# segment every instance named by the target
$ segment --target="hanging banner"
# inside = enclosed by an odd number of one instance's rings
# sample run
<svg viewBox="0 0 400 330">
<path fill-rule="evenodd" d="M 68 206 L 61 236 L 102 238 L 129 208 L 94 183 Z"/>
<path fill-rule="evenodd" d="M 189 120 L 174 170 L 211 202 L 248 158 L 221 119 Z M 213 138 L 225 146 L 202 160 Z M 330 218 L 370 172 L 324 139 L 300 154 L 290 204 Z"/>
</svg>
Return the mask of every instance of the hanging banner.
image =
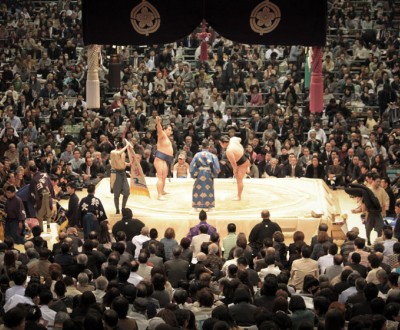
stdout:
<svg viewBox="0 0 400 330">
<path fill-rule="evenodd" d="M 186 37 L 205 19 L 214 30 L 226 38 L 237 42 L 251 44 L 321 46 L 325 45 L 327 26 L 327 0 L 321 0 L 216 0 L 123 0 L 105 1 L 83 0 L 83 35 L 85 44 L 134 45 L 145 45 L 169 43 Z"/>
<path fill-rule="evenodd" d="M 327 26 L 327 0 L 305 0 L 301 1 L 289 0 L 237 0 L 233 1 L 229 0 L 223 0 L 221 1 L 207 1 L 205 19 L 214 30 L 226 38 L 240 43 L 268 45 L 288 45 L 321 46 L 325 45 Z"/>
<path fill-rule="evenodd" d="M 109 1 L 83 0 L 82 17 L 84 43 L 87 45 L 91 44 L 124 45 L 139 45 L 162 44 L 172 42 L 183 38 L 191 33 L 200 23 L 202 19 L 202 1 L 196 0 L 192 1 L 172 0 L 119 0 Z"/>
<path fill-rule="evenodd" d="M 150 198 L 150 195 L 141 166 L 137 159 L 134 151 L 131 144 L 128 144 L 128 149 L 127 147 L 128 155 L 131 167 L 130 174 L 130 193 L 133 195 L 146 196 Z"/>
</svg>

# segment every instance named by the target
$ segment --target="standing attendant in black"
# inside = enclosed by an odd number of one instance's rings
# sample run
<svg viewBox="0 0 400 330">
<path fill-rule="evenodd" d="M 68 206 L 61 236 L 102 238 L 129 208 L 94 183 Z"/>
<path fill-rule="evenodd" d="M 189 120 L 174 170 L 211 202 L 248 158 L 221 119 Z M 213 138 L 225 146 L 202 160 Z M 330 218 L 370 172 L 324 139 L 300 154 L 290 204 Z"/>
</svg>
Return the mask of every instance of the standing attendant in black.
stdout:
<svg viewBox="0 0 400 330">
<path fill-rule="evenodd" d="M 88 195 L 81 200 L 79 205 L 78 212 L 78 219 L 82 222 L 84 234 L 84 239 L 88 238 L 90 231 L 99 231 L 100 227 L 99 228 L 99 223 L 107 219 L 107 216 L 101 201 L 94 196 L 95 190 L 95 186 L 91 183 L 87 188 Z"/>
<path fill-rule="evenodd" d="M 16 244 L 22 244 L 25 242 L 23 232 L 24 225 L 24 221 L 26 217 L 24 206 L 22 201 L 16 194 L 16 189 L 14 185 L 11 185 L 6 188 L 6 193 L 7 199 L 4 210 L 6 214 L 5 233 L 5 237 L 11 237 Z"/>
<path fill-rule="evenodd" d="M 145 225 L 143 222 L 138 219 L 133 219 L 133 214 L 131 209 L 129 208 L 123 208 L 122 211 L 122 219 L 116 223 L 115 224 L 112 229 L 112 232 L 115 238 L 116 234 L 120 231 L 123 231 L 126 235 L 126 241 L 131 241 L 133 237 L 139 235 L 141 231 L 141 230 Z"/>
<path fill-rule="evenodd" d="M 262 222 L 256 225 L 251 231 L 249 238 L 249 242 L 254 254 L 258 254 L 258 252 L 262 249 L 264 238 L 272 238 L 274 233 L 278 231 L 282 232 L 281 227 L 277 223 L 270 221 L 270 212 L 266 209 L 261 212 Z"/>
<path fill-rule="evenodd" d="M 78 216 L 79 204 L 79 199 L 75 192 L 76 188 L 76 184 L 73 182 L 69 182 L 67 185 L 67 193 L 70 195 L 68 205 L 68 209 L 65 214 L 68 220 L 69 226 L 72 227 L 76 226 L 81 227 L 81 225 L 79 222 Z"/>
</svg>

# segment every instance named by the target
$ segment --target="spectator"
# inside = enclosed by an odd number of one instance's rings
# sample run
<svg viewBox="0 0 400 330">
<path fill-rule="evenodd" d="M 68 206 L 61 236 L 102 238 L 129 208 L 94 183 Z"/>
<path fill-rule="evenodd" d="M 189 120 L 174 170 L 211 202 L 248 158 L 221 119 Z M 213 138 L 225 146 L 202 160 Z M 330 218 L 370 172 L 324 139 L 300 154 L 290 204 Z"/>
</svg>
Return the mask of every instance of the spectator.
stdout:
<svg viewBox="0 0 400 330">
<path fill-rule="evenodd" d="M 132 242 L 135 246 L 135 258 L 137 258 L 138 257 L 143 245 L 143 243 L 149 240 L 150 240 L 149 235 L 149 228 L 147 227 L 142 227 L 142 228 L 139 235 L 137 235 L 132 238 Z"/>
<path fill-rule="evenodd" d="M 269 238 L 272 239 L 273 235 L 276 231 L 282 231 L 279 225 L 275 223 L 270 220 L 270 212 L 267 210 L 263 210 L 261 214 L 262 219 L 263 219 L 261 223 L 256 225 L 251 231 L 249 237 L 250 246 L 252 247 L 253 253 L 257 254 L 260 250 L 262 246 L 262 243 L 265 238 Z"/>
<path fill-rule="evenodd" d="M 173 288 L 177 288 L 180 280 L 187 280 L 187 278 L 189 267 L 189 262 L 185 260 L 181 259 L 182 249 L 180 246 L 176 246 L 173 250 L 173 259 L 168 261 L 164 264 L 164 268 L 167 276 Z"/>
<path fill-rule="evenodd" d="M 203 210 L 202 209 L 199 213 L 199 217 L 200 223 L 195 226 L 190 228 L 189 232 L 187 236 L 191 241 L 193 237 L 199 234 L 200 230 L 200 226 L 205 225 L 207 228 L 207 233 L 210 235 L 217 232 L 215 227 L 207 223 L 207 213 Z"/>
<path fill-rule="evenodd" d="M 177 242 L 175 239 L 175 232 L 173 228 L 167 228 L 165 232 L 164 237 L 160 241 L 164 246 L 165 256 L 166 260 L 168 260 L 172 259 L 172 251 L 175 246 L 179 244 Z"/>
<path fill-rule="evenodd" d="M 301 248 L 301 254 L 302 258 L 294 261 L 293 262 L 291 273 L 291 284 L 297 289 L 301 289 L 303 286 L 304 277 L 309 274 L 317 278 L 319 273 L 318 267 L 318 263 L 310 258 L 311 256 L 311 248 L 306 245 Z"/>
</svg>

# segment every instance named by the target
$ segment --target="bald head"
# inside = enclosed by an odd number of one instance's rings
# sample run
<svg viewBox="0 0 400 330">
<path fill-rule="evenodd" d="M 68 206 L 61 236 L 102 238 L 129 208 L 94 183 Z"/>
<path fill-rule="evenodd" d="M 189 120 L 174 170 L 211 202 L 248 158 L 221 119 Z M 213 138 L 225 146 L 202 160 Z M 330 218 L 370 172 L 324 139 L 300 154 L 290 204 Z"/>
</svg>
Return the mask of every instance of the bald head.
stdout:
<svg viewBox="0 0 400 330">
<path fill-rule="evenodd" d="M 203 252 L 199 252 L 197 255 L 197 260 L 201 262 L 206 260 L 207 258 L 207 257 Z"/>
<path fill-rule="evenodd" d="M 261 215 L 262 219 L 268 219 L 270 218 L 270 214 L 269 210 L 265 209 L 261 212 Z"/>
<path fill-rule="evenodd" d="M 59 240 L 62 241 L 67 237 L 67 234 L 64 232 L 60 232 L 59 236 Z"/>
<path fill-rule="evenodd" d="M 149 236 L 149 233 L 150 231 L 148 227 L 143 227 L 141 230 L 141 234 L 145 236 Z"/>
<path fill-rule="evenodd" d="M 274 247 L 268 247 L 266 251 L 266 257 L 269 256 L 274 256 L 276 255 L 276 251 Z"/>
<path fill-rule="evenodd" d="M 34 248 L 34 243 L 32 241 L 28 241 L 24 243 L 24 245 L 25 251 L 26 251 L 31 248 Z"/>
</svg>

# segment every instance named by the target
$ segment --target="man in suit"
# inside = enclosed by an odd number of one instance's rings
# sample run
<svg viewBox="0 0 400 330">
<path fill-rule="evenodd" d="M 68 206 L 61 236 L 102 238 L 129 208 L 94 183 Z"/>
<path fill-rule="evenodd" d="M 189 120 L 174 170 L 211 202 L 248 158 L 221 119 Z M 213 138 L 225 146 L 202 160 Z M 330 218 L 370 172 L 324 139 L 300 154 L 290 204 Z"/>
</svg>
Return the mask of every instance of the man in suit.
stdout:
<svg viewBox="0 0 400 330">
<path fill-rule="evenodd" d="M 265 159 L 260 162 L 259 162 L 258 166 L 260 178 L 261 177 L 267 172 L 267 166 L 270 165 L 272 159 L 272 155 L 270 152 L 266 152 L 264 158 Z"/>
<path fill-rule="evenodd" d="M 347 170 L 347 180 L 349 183 L 353 183 L 357 182 L 360 177 L 361 177 L 362 180 L 362 175 L 359 157 L 360 156 L 354 155 L 352 161 L 352 163 L 348 165 Z"/>
<path fill-rule="evenodd" d="M 278 140 L 282 142 L 283 141 L 286 139 L 288 133 L 287 128 L 284 124 L 284 121 L 281 117 L 279 120 L 278 118 L 278 123 L 276 127 L 274 128 L 277 133 Z"/>
<path fill-rule="evenodd" d="M 284 167 L 283 172 L 284 176 L 289 177 L 298 177 L 296 178 L 302 177 L 304 176 L 303 167 L 302 169 L 301 165 L 297 164 L 297 158 L 292 154 L 290 155 L 289 156 L 289 163 Z"/>
<path fill-rule="evenodd" d="M 177 288 L 180 280 L 186 281 L 188 273 L 189 267 L 189 262 L 181 258 L 182 250 L 182 246 L 175 246 L 173 250 L 173 259 L 170 260 L 164 263 L 164 267 L 167 277 L 173 288 Z"/>
<path fill-rule="evenodd" d="M 255 113 L 257 114 L 254 114 L 253 119 L 251 125 L 252 131 L 253 129 L 256 133 L 260 133 L 264 132 L 267 126 L 264 120 L 262 120 L 259 113 Z"/>
<path fill-rule="evenodd" d="M 348 173 L 348 167 L 351 166 L 352 166 L 353 159 L 355 155 L 354 154 L 354 149 L 350 148 L 347 151 L 347 156 L 342 159 L 341 160 L 342 164 L 345 168 L 346 173 Z"/>
<path fill-rule="evenodd" d="M 154 161 L 154 157 L 152 154 L 152 150 L 150 149 L 145 149 L 143 153 L 143 156 L 140 157 L 140 164 L 143 170 L 144 175 L 150 177 L 154 177 L 155 175 Z"/>
<path fill-rule="evenodd" d="M 319 159 L 323 166 L 328 167 L 326 166 L 332 165 L 332 146 L 330 143 L 326 143 L 325 146 L 325 150 L 320 154 Z"/>
<path fill-rule="evenodd" d="M 117 127 L 121 126 L 124 121 L 124 119 L 121 115 L 121 111 L 120 108 L 117 108 L 113 109 L 113 115 L 111 119 L 114 122 L 115 126 L 116 127 Z"/>
<path fill-rule="evenodd" d="M 324 179 L 325 177 L 325 173 L 324 166 L 321 164 L 320 164 L 317 156 L 313 156 L 311 163 L 307 166 L 306 171 L 305 177 L 310 178 L 320 179 Z"/>
<path fill-rule="evenodd" d="M 310 153 L 310 149 L 307 147 L 303 147 L 303 155 L 299 158 L 298 163 L 302 166 L 304 170 L 308 167 L 307 166 L 311 164 L 313 156 Z"/>
<path fill-rule="evenodd" d="M 90 155 L 86 157 L 86 162 L 81 165 L 80 168 L 82 177 L 84 184 L 92 184 L 96 185 L 100 180 L 97 176 L 98 172 L 99 172 L 97 167 L 93 164 L 93 159 Z"/>
<path fill-rule="evenodd" d="M 19 98 L 19 102 L 17 104 L 17 116 L 19 117 L 23 117 L 25 110 L 26 106 L 30 104 L 27 101 L 26 103 L 26 99 L 24 95 L 20 95 Z"/>
<path fill-rule="evenodd" d="M 320 153 L 321 143 L 321 141 L 316 138 L 316 132 L 314 131 L 313 130 L 310 134 L 310 138 L 305 143 L 307 147 L 308 149 L 309 147 L 310 153 Z"/>
<path fill-rule="evenodd" d="M 368 145 L 365 149 L 364 165 L 365 164 L 367 165 L 370 170 L 375 163 L 375 160 L 373 148 L 369 146 Z"/>
<path fill-rule="evenodd" d="M 327 174 L 327 181 L 328 185 L 332 186 L 333 189 L 336 189 L 336 187 L 344 184 L 344 168 L 340 165 L 338 157 L 334 157 L 333 160 L 333 164 L 328 167 Z"/>
<path fill-rule="evenodd" d="M 265 172 L 263 173 L 263 177 L 274 177 L 278 178 L 282 177 L 282 169 L 280 165 L 279 167 L 278 161 L 276 158 L 272 158 L 270 162 L 270 163 L 265 166 Z"/>
<path fill-rule="evenodd" d="M 343 159 L 344 169 L 345 167 L 346 182 L 349 182 L 349 179 L 352 174 L 353 171 L 355 166 L 354 161 L 354 157 L 355 157 L 354 153 L 354 149 L 350 148 L 347 153 L 347 156 Z M 349 153 L 350 150 L 350 155 Z M 357 157 L 358 159 L 358 156 Z"/>
</svg>

